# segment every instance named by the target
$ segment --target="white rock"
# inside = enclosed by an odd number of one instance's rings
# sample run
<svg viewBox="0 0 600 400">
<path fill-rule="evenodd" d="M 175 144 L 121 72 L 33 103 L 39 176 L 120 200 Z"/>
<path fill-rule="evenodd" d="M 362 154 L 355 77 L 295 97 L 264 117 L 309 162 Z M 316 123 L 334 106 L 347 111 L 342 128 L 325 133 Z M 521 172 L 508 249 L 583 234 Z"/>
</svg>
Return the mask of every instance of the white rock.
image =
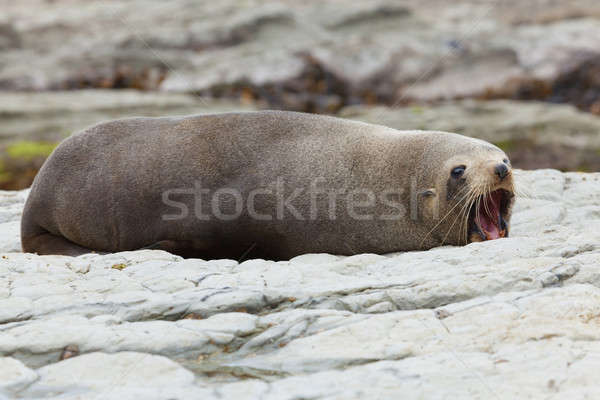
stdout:
<svg viewBox="0 0 600 400">
<path fill-rule="evenodd" d="M 11 391 L 19 391 L 24 389 L 38 378 L 38 375 L 32 370 L 28 368 L 21 362 L 15 359 L 8 357 L 0 357 L 0 395 L 2 390 Z"/>
<path fill-rule="evenodd" d="M 15 221 L 0 223 L 0 253 L 17 252 L 21 251 L 20 240 L 14 240 L 20 236 L 20 220 Z"/>
<path fill-rule="evenodd" d="M 109 394 L 115 390 L 119 392 L 125 389 L 156 389 L 167 385 L 175 387 L 190 385 L 194 380 L 193 374 L 167 358 L 150 354 L 130 352 L 124 352 L 113 354 L 108 354 L 97 352 L 72 358 L 38 369 L 39 379 L 25 392 L 34 395 L 59 392 L 69 387 L 76 387 L 78 392 L 92 396 L 95 391 L 99 391 L 104 396 L 113 397 Z"/>
</svg>

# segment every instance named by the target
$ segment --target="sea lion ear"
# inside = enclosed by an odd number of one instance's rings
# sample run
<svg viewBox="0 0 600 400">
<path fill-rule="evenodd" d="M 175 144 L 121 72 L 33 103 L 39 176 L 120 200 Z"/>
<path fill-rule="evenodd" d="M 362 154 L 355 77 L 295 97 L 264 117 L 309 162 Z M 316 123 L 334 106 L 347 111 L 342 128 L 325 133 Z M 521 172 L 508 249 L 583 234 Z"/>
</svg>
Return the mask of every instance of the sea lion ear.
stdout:
<svg viewBox="0 0 600 400">
<path fill-rule="evenodd" d="M 425 197 L 429 197 L 436 196 L 436 192 L 435 188 L 429 188 L 431 189 L 427 189 L 420 192 L 419 195 Z"/>
</svg>

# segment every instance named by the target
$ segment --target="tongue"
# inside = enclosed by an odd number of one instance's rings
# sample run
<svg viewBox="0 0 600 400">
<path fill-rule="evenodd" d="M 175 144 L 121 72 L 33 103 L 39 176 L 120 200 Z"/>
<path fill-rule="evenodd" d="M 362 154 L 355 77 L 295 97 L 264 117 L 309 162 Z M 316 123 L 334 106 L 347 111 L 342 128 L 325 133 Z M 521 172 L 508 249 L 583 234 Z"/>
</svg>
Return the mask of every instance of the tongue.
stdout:
<svg viewBox="0 0 600 400">
<path fill-rule="evenodd" d="M 496 224 L 491 221 L 488 215 L 480 215 L 480 218 L 478 219 L 478 223 L 480 227 L 483 231 L 489 241 L 490 240 L 497 239 L 501 237 L 499 229 Z"/>
</svg>

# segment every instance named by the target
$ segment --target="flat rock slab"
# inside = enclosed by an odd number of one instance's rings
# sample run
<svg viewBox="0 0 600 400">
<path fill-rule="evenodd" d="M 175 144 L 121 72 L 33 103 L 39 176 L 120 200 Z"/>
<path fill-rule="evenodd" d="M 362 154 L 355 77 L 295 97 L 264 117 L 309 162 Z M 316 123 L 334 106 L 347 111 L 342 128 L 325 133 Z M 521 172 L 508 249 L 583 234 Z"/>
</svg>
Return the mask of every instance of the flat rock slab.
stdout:
<svg viewBox="0 0 600 400">
<path fill-rule="evenodd" d="M 19 254 L 18 228 L 21 209 L 28 192 L 0 192 L 2 247 L 0 258 L 0 398 L 223 399 L 271 399 L 448 398 L 594 398 L 600 394 L 596 371 L 600 356 L 600 174 L 563 173 L 553 170 L 517 171 L 518 192 L 510 238 L 458 247 L 445 246 L 426 251 L 382 255 L 364 254 L 347 257 L 324 254 L 306 254 L 284 262 L 183 259 L 165 252 L 148 250 L 104 255 L 91 254 L 75 257 Z"/>
</svg>

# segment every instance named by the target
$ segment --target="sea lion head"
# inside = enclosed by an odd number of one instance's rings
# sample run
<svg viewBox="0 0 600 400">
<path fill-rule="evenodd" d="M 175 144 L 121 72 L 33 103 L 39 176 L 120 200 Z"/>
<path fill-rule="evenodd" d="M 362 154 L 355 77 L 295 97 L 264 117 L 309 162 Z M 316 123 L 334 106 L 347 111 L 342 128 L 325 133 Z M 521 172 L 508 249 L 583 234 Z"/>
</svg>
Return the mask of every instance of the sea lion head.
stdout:
<svg viewBox="0 0 600 400">
<path fill-rule="evenodd" d="M 511 211 L 514 201 L 514 184 L 512 168 L 509 158 L 501 149 L 485 141 L 447 133 L 446 138 L 433 146 L 434 158 L 438 161 L 435 169 L 434 186 L 436 212 L 429 212 L 432 236 L 442 240 L 440 244 L 464 245 L 471 242 L 497 239 L 509 236 Z"/>
</svg>

